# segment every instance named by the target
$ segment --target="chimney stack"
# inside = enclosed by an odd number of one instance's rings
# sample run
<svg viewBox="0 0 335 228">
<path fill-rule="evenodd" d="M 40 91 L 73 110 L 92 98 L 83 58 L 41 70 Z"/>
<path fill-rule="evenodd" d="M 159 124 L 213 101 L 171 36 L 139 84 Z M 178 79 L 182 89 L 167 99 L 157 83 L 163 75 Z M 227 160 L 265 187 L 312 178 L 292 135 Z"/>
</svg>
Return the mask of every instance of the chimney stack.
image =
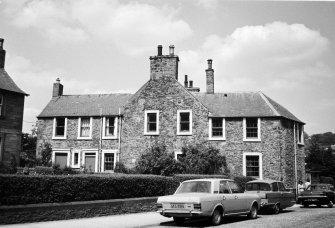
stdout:
<svg viewBox="0 0 335 228">
<path fill-rule="evenodd" d="M 178 67 L 179 57 L 175 55 L 174 54 L 174 46 L 172 45 L 169 46 L 169 54 L 167 55 L 163 55 L 162 50 L 163 49 L 162 45 L 158 45 L 158 52 L 157 56 L 151 56 L 150 59 L 150 79 L 155 80 L 157 80 L 163 77 L 170 77 L 175 79 L 178 80 Z"/>
<path fill-rule="evenodd" d="M 58 77 L 56 80 L 56 83 L 53 84 L 53 97 L 55 97 L 62 96 L 63 94 L 63 86 L 60 82 L 60 80 Z"/>
<path fill-rule="evenodd" d="M 188 88 L 188 77 L 189 76 L 185 75 L 184 87 L 187 88 Z"/>
<path fill-rule="evenodd" d="M 3 48 L 4 39 L 2 38 L 0 38 L 0 69 L 4 69 L 5 64 L 5 60 L 6 52 Z"/>
<path fill-rule="evenodd" d="M 206 69 L 206 92 L 209 94 L 214 94 L 214 70 L 212 68 L 212 59 L 209 59 L 207 60 L 208 64 L 208 69 Z"/>
</svg>

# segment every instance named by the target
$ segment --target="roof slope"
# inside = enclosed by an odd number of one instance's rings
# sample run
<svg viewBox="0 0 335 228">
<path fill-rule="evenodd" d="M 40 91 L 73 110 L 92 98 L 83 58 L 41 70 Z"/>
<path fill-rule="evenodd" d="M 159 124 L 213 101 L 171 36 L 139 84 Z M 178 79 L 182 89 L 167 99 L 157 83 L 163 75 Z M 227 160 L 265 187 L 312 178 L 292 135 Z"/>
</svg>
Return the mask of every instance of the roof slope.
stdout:
<svg viewBox="0 0 335 228">
<path fill-rule="evenodd" d="M 59 97 L 55 97 L 51 99 L 51 100 L 40 114 L 38 117 L 42 117 L 73 116 L 100 116 L 100 108 L 101 110 L 101 115 L 119 115 L 119 109 L 127 103 L 132 94 L 92 94 L 90 95 L 64 95 Z"/>
<path fill-rule="evenodd" d="M 24 91 L 19 88 L 8 74 L 4 69 L 0 69 L 0 89 L 6 90 L 27 95 Z"/>
<path fill-rule="evenodd" d="M 213 94 L 201 93 L 194 93 L 195 97 L 201 101 L 209 110 L 212 116 L 235 117 L 283 117 L 297 121 L 303 123 L 301 121 L 286 109 L 277 103 L 260 92 L 235 92 L 233 93 L 217 93 Z"/>
</svg>

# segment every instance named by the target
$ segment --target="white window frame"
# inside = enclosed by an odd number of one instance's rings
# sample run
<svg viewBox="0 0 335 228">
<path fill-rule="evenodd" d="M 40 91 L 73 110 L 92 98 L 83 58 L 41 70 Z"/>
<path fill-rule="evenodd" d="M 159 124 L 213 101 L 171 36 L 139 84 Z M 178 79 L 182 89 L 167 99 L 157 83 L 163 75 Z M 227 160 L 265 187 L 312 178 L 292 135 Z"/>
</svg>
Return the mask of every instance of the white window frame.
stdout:
<svg viewBox="0 0 335 228">
<path fill-rule="evenodd" d="M 174 153 L 174 157 L 177 162 L 178 160 L 178 155 L 182 155 L 184 153 L 181 151 L 175 151 Z"/>
<path fill-rule="evenodd" d="M 193 126 L 192 110 L 177 110 L 177 135 L 192 135 L 192 129 L 193 131 L 192 124 Z M 180 113 L 189 113 L 190 119 L 190 124 L 189 128 L 190 127 L 188 132 L 181 132 L 180 129 Z"/>
<path fill-rule="evenodd" d="M 215 118 L 220 118 L 222 117 L 210 117 L 209 120 L 209 140 L 226 140 L 225 124 L 225 118 L 222 118 L 222 128 L 223 133 L 221 137 L 213 137 L 212 132 L 212 119 Z"/>
<path fill-rule="evenodd" d="M 66 153 L 67 155 L 67 165 L 65 166 L 70 167 L 70 149 L 58 149 L 56 148 L 52 150 L 52 164 L 55 164 L 55 154 L 58 153 Z"/>
<path fill-rule="evenodd" d="M 159 110 L 145 110 L 144 123 L 144 135 L 159 135 L 159 126 L 160 128 L 159 119 Z M 148 119 L 148 114 L 151 114 L 154 113 L 156 114 L 157 123 L 156 124 L 156 131 L 148 131 L 148 125 L 147 127 Z"/>
<path fill-rule="evenodd" d="M 74 168 L 80 168 L 81 162 L 81 151 L 75 150 L 72 151 L 71 167 Z M 76 152 L 77 154 L 78 152 L 78 164 L 74 164 L 74 160 Z"/>
<path fill-rule="evenodd" d="M 92 139 L 92 128 L 93 118 L 91 117 L 79 117 L 78 120 L 78 134 L 77 139 Z M 84 137 L 80 136 L 81 132 L 81 119 L 83 118 L 89 118 L 90 120 L 90 128 L 89 135 L 88 137 Z"/>
<path fill-rule="evenodd" d="M 102 155 L 101 168 L 101 172 L 114 172 L 116 165 L 116 163 L 118 159 L 118 150 L 102 150 Z M 113 170 L 109 171 L 105 171 L 104 168 L 105 170 L 104 158 L 105 160 L 105 154 L 109 154 L 112 153 L 114 154 L 114 159 Z"/>
<path fill-rule="evenodd" d="M 4 103 L 4 97 L 1 93 L 0 96 L 0 117 L 4 116 L 3 115 Z"/>
<path fill-rule="evenodd" d="M 246 176 L 246 157 L 249 156 L 258 156 L 259 158 L 259 179 L 262 180 L 263 178 L 263 169 L 262 162 L 263 164 L 262 159 L 262 153 L 258 152 L 244 152 L 243 155 L 243 175 Z"/>
<path fill-rule="evenodd" d="M 301 123 L 298 123 L 296 124 L 297 128 L 297 132 L 296 130 L 297 134 L 297 143 L 300 145 L 304 145 L 304 127 Z M 300 131 L 300 126 L 301 128 L 301 132 Z M 300 132 L 301 134 L 300 136 Z"/>
<path fill-rule="evenodd" d="M 258 132 L 258 137 L 256 138 L 247 138 L 246 123 L 246 119 L 248 118 L 243 118 L 243 141 L 252 141 L 257 142 L 261 141 L 261 118 L 257 117 L 249 117 L 252 118 L 257 118 Z"/>
<path fill-rule="evenodd" d="M 67 117 L 54 117 L 53 122 L 53 134 L 52 139 L 66 139 L 67 137 Z M 56 136 L 56 119 L 59 118 L 65 118 L 65 122 L 64 125 L 65 123 L 64 130 L 64 136 Z"/>
<path fill-rule="evenodd" d="M 102 139 L 117 139 L 118 137 L 118 119 L 120 119 L 116 116 L 105 116 L 107 117 L 103 117 L 103 134 Z M 106 136 L 106 118 L 114 118 L 114 135 L 110 136 Z"/>
<path fill-rule="evenodd" d="M 98 172 L 98 150 L 96 149 L 83 149 L 82 152 L 83 158 L 82 165 L 85 166 L 85 162 L 86 154 L 91 153 L 95 153 L 95 171 L 93 172 Z"/>
</svg>

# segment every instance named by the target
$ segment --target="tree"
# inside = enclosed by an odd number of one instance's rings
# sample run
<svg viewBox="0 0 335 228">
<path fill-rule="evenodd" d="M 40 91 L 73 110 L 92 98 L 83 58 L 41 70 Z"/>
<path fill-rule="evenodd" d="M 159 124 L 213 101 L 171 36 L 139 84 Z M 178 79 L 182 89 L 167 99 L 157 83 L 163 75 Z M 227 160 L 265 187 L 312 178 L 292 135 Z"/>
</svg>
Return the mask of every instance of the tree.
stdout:
<svg viewBox="0 0 335 228">
<path fill-rule="evenodd" d="M 41 165 L 44 166 L 50 167 L 51 165 L 52 148 L 50 143 L 46 143 L 43 145 L 42 146 L 40 161 Z"/>
<path fill-rule="evenodd" d="M 27 133 L 22 135 L 22 151 L 20 154 L 20 166 L 22 167 L 27 166 L 32 167 L 35 165 L 36 155 L 36 146 L 37 138 L 36 134 L 29 134 Z"/>
</svg>

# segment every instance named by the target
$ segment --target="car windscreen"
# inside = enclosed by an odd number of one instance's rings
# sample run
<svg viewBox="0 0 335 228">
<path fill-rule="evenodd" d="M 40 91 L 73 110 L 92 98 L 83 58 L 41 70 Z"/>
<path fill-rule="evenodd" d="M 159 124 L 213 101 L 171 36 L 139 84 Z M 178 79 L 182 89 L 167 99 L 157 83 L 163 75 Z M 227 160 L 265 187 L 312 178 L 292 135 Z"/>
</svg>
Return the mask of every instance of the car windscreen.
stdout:
<svg viewBox="0 0 335 228">
<path fill-rule="evenodd" d="M 247 183 L 246 186 L 246 191 L 271 191 L 271 188 L 269 184 L 265 183 Z"/>
<path fill-rule="evenodd" d="M 183 182 L 182 184 L 175 194 L 188 193 L 211 193 L 211 182 L 209 181 L 193 181 L 189 182 Z"/>
<path fill-rule="evenodd" d="M 308 186 L 307 190 L 314 191 L 320 191 L 327 190 L 327 186 L 325 185 L 312 185 Z"/>
</svg>

